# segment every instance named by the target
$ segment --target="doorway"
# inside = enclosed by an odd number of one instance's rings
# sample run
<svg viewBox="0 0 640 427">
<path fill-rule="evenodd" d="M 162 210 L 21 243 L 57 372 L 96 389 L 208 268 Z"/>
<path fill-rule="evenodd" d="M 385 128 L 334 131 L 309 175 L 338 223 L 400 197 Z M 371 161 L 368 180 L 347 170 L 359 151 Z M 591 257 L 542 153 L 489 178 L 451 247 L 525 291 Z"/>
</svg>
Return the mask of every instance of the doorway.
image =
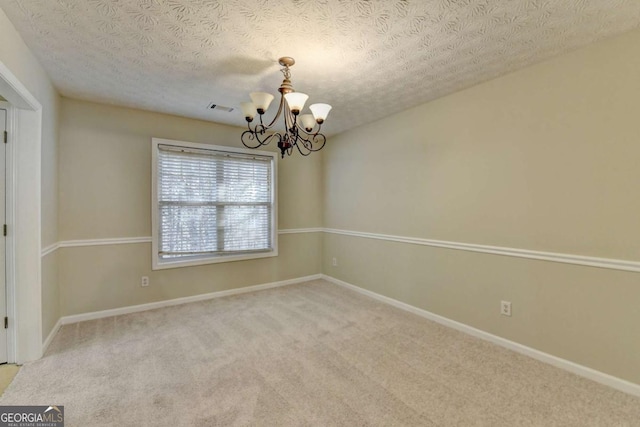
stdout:
<svg viewBox="0 0 640 427">
<path fill-rule="evenodd" d="M 5 147 L 5 222 L 8 226 L 7 235 L 4 239 L 5 265 L 6 310 L 8 319 L 8 327 L 5 331 L 8 357 L 8 362 L 21 364 L 41 358 L 43 349 L 42 328 L 41 244 L 40 218 L 41 206 L 41 152 L 42 130 L 42 105 L 12 71 L 0 59 L 0 94 L 6 101 L 7 117 L 6 122 L 9 132 L 7 144 L 2 143 Z M 5 324 L 0 324 L 2 330 Z"/>
<path fill-rule="evenodd" d="M 7 330 L 8 323 L 7 312 L 6 272 L 6 188 L 6 150 L 8 119 L 8 111 L 4 104 L 6 103 L 0 103 L 0 234 L 1 241 L 0 244 L 0 364 L 7 363 L 8 359 Z"/>
</svg>

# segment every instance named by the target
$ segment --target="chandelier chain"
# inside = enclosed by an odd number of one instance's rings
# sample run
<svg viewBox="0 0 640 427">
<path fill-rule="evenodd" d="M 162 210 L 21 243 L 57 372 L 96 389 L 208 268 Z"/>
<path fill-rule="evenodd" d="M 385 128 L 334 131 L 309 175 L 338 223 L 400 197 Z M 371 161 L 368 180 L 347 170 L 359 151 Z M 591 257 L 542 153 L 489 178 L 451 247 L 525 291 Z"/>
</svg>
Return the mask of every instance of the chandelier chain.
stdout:
<svg viewBox="0 0 640 427">
<path fill-rule="evenodd" d="M 282 72 L 285 78 L 285 79 L 289 80 L 291 79 L 291 75 L 290 68 L 288 65 L 285 65 L 280 71 Z"/>
</svg>

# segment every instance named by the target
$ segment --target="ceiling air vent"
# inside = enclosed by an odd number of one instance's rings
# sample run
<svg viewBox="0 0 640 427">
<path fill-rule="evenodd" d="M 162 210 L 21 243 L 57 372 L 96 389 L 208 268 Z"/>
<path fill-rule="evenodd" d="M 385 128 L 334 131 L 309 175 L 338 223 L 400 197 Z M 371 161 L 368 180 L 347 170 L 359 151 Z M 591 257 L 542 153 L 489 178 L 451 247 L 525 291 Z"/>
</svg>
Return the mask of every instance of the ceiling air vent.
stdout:
<svg viewBox="0 0 640 427">
<path fill-rule="evenodd" d="M 212 110 L 228 112 L 232 112 L 234 109 L 235 108 L 229 107 L 228 107 L 213 103 L 210 103 L 207 108 Z"/>
</svg>

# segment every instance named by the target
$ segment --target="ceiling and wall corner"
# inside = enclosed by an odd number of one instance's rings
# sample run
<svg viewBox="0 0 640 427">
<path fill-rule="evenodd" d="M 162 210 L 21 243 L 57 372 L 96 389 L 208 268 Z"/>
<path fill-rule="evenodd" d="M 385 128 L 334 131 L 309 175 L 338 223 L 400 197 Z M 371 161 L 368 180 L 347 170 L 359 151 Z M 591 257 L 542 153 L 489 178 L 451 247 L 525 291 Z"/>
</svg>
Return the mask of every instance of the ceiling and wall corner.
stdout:
<svg viewBox="0 0 640 427">
<path fill-rule="evenodd" d="M 164 0 L 74 0 L 35 2 L 26 0 L 0 0 L 1 6 L 64 96 L 243 126 L 245 122 L 238 106 L 254 89 L 275 92 L 281 80 L 276 58 L 289 55 L 298 61 L 292 71 L 294 88 L 335 106 L 324 128 L 328 136 L 364 124 L 587 44 L 637 27 L 640 22 L 640 2 L 635 0 L 575 1 L 522 0 L 514 1 L 387 0 L 383 1 L 247 0 Z M 235 108 L 233 113 L 217 112 L 206 108 L 212 102 Z"/>
</svg>

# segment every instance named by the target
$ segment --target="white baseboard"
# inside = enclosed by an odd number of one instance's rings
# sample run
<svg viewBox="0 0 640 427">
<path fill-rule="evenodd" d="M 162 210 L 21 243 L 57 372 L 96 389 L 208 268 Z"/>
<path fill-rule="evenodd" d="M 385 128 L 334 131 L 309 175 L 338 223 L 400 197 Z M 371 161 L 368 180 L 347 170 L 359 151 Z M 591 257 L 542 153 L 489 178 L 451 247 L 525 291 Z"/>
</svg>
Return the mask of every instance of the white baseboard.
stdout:
<svg viewBox="0 0 640 427">
<path fill-rule="evenodd" d="M 49 334 L 43 343 L 43 347 L 42 354 L 46 353 L 47 350 L 53 339 L 61 327 L 63 323 L 62 322 L 62 318 L 59 318 Z"/>
<path fill-rule="evenodd" d="M 322 278 L 321 274 L 307 276 L 281 281 L 226 290 L 203 294 L 155 302 L 100 311 L 67 316 L 62 317 L 59 322 L 64 325 L 97 319 L 144 311 L 171 306 L 212 299 L 262 290 L 305 282 Z M 51 334 L 47 341 L 52 338 Z"/>
<path fill-rule="evenodd" d="M 640 385 L 613 376 L 535 349 L 481 330 L 396 300 L 359 287 L 327 275 L 322 275 L 322 278 L 332 283 L 370 297 L 377 300 L 436 322 L 443 325 L 460 331 L 522 354 L 610 387 L 640 397 Z"/>
</svg>

